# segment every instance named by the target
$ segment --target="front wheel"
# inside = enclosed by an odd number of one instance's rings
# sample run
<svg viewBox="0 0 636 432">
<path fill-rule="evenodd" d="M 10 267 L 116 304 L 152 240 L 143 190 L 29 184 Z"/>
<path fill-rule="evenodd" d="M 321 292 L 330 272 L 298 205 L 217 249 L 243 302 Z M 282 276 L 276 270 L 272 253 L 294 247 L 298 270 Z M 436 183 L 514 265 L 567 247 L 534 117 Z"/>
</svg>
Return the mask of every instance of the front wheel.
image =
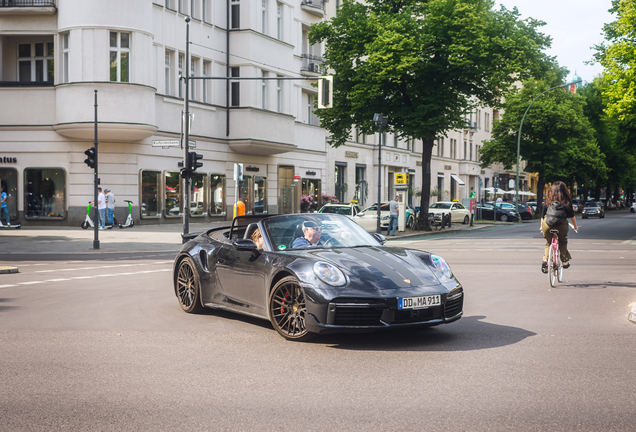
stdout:
<svg viewBox="0 0 636 432">
<path fill-rule="evenodd" d="M 87 221 L 85 221 L 81 224 L 81 228 L 83 229 L 87 229 L 90 225 Z"/>
<path fill-rule="evenodd" d="M 463 219 L 463 224 L 466 225 L 469 223 L 469 216 L 465 216 L 464 221 Z"/>
<path fill-rule="evenodd" d="M 177 278 L 176 282 L 177 288 L 177 295 L 181 308 L 188 313 L 198 313 L 203 309 L 200 303 L 200 285 L 198 272 L 192 258 L 187 257 L 180 262 L 177 272 Z"/>
<path fill-rule="evenodd" d="M 280 335 L 287 340 L 296 341 L 306 341 L 312 338 L 314 334 L 308 331 L 305 324 L 306 309 L 306 305 L 304 293 L 296 278 L 291 275 L 280 280 L 271 291 L 269 299 L 269 310 L 270 320 L 273 326 Z"/>
<path fill-rule="evenodd" d="M 410 216 L 408 220 L 408 221 L 407 225 L 409 229 L 413 230 L 415 227 L 415 218 L 412 216 Z"/>
<path fill-rule="evenodd" d="M 505 222 L 509 221 L 508 220 L 508 216 L 504 214 L 502 214 L 500 218 L 500 221 Z"/>
</svg>

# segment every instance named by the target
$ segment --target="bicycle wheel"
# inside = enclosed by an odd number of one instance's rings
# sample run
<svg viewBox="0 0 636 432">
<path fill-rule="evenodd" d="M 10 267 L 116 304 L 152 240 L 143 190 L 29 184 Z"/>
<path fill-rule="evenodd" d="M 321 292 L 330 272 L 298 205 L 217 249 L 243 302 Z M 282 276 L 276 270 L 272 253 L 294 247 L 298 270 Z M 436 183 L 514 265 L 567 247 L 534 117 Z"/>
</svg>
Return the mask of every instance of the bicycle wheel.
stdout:
<svg viewBox="0 0 636 432">
<path fill-rule="evenodd" d="M 554 245 L 551 244 L 549 249 L 548 266 L 548 273 L 550 285 L 552 287 L 554 287 L 556 282 L 557 277 L 556 273 L 557 269 L 556 270 L 555 266 L 554 253 L 555 255 Z"/>
</svg>

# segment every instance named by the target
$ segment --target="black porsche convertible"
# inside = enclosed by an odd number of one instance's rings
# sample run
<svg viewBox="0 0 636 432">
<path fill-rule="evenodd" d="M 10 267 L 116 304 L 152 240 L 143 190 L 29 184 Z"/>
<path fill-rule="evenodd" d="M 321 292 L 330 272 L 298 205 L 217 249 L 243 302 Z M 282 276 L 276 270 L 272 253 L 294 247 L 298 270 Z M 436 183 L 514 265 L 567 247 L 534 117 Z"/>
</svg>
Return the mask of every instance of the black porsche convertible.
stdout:
<svg viewBox="0 0 636 432">
<path fill-rule="evenodd" d="M 387 246 L 385 237 L 379 234 L 370 234 L 345 216 L 323 213 L 236 217 L 230 226 L 212 229 L 198 235 L 189 235 L 174 262 L 174 290 L 182 309 L 189 313 L 196 313 L 204 307 L 224 309 L 269 320 L 280 335 L 289 340 L 304 341 L 319 333 L 367 331 L 397 327 L 430 326 L 452 322 L 462 317 L 463 289 L 446 262 L 437 255 L 408 248 Z"/>
</svg>

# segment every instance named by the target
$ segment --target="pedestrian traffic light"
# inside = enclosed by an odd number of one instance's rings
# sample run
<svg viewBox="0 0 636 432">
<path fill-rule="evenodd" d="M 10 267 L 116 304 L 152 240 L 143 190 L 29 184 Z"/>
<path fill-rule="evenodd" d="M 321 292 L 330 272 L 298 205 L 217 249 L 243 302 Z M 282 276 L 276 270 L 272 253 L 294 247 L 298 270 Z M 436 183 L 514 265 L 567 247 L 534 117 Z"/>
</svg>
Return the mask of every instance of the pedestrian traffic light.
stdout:
<svg viewBox="0 0 636 432">
<path fill-rule="evenodd" d="M 87 157 L 84 161 L 89 167 L 94 169 L 96 166 L 96 150 L 93 146 L 84 152 Z"/>
<path fill-rule="evenodd" d="M 203 158 L 203 155 L 193 152 L 189 152 L 188 165 L 188 169 L 192 172 L 196 172 L 197 168 L 203 167 L 203 163 L 198 161 Z"/>
<path fill-rule="evenodd" d="M 323 76 L 318 79 L 318 109 L 333 108 L 333 76 Z"/>
</svg>

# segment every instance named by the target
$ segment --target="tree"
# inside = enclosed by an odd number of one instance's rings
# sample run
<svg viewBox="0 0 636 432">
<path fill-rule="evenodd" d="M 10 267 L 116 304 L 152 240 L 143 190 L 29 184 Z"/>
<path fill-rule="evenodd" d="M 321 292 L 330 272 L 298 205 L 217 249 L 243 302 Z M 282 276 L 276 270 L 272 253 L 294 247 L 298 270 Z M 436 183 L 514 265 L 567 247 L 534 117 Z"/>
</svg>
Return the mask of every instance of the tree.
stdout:
<svg viewBox="0 0 636 432">
<path fill-rule="evenodd" d="M 520 149 L 520 158 L 528 163 L 524 171 L 538 173 L 538 213 L 542 210 L 542 194 L 545 184 L 558 180 L 564 180 L 572 186 L 576 182 L 585 181 L 589 173 L 600 176 L 605 175 L 604 156 L 600 151 L 593 135 L 594 131 L 583 112 L 584 99 L 563 89 L 555 89 L 536 100 L 526 115 L 521 132 Z M 492 134 L 493 139 L 485 143 L 481 150 L 481 158 L 482 168 L 494 162 L 501 162 L 507 170 L 516 164 L 519 127 L 524 113 L 534 98 L 547 89 L 559 84 L 565 71 L 557 69 L 551 76 L 551 81 L 536 80 L 532 78 L 524 82 L 522 88 L 515 94 L 510 94 L 503 106 L 505 112 L 501 120 L 495 123 Z"/>
<path fill-rule="evenodd" d="M 435 139 L 450 130 L 465 127 L 465 116 L 478 105 L 499 106 L 502 97 L 517 79 L 523 79 L 532 73 L 542 75 L 548 62 L 542 50 L 550 45 L 550 38 L 536 31 L 544 23 L 531 19 L 520 21 L 518 10 L 492 10 L 492 0 L 383 0 L 369 0 L 363 4 L 345 0 L 333 19 L 312 26 L 309 37 L 312 44 L 325 42 L 325 65 L 334 72 L 334 108 L 317 112 L 323 125 L 331 134 L 331 145 L 338 147 L 347 141 L 355 125 L 366 135 L 374 132 L 373 113 L 381 113 L 389 117 L 389 129 L 402 137 L 414 137 L 423 141 L 421 209 L 428 209 L 431 186 L 430 160 Z M 420 213 L 420 224 L 429 230 L 426 210 Z"/>
</svg>

